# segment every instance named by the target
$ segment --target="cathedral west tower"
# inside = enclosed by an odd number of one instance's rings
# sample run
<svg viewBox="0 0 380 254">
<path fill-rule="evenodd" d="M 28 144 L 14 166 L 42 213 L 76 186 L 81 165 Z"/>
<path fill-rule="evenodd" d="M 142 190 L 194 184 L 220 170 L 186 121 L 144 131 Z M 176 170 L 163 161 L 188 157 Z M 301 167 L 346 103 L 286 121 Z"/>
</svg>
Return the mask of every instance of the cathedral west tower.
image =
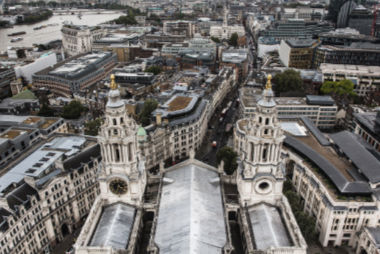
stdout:
<svg viewBox="0 0 380 254">
<path fill-rule="evenodd" d="M 281 149 L 284 138 L 283 132 L 277 118 L 276 104 L 273 98 L 274 95 L 271 86 L 271 75 L 268 75 L 268 79 L 265 90 L 263 92 L 262 97 L 257 104 L 257 110 L 254 118 L 248 119 L 247 128 L 247 134 L 244 138 L 243 143 L 244 150 L 242 156 L 242 160 L 237 177 L 238 188 L 240 196 L 240 200 L 243 205 L 251 205 L 263 201 L 274 200 L 282 195 L 282 187 L 284 179 L 284 175 L 281 162 Z"/>
</svg>

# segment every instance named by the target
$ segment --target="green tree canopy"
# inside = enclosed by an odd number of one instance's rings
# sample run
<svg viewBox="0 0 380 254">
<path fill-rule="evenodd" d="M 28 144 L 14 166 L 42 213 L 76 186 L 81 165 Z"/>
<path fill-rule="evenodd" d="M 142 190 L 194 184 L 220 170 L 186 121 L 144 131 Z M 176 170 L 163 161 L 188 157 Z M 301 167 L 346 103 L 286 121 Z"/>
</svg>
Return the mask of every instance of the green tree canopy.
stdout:
<svg viewBox="0 0 380 254">
<path fill-rule="evenodd" d="M 331 81 L 325 81 L 322 85 L 320 91 L 324 94 L 328 94 L 332 96 L 338 105 L 339 106 L 341 107 L 353 102 L 357 99 L 357 95 L 354 91 L 354 85 L 352 81 L 350 80 L 342 80 L 337 82 Z"/>
<path fill-rule="evenodd" d="M 55 112 L 48 104 L 44 103 L 40 109 L 38 113 L 39 116 L 50 117 L 54 116 L 55 114 Z"/>
<path fill-rule="evenodd" d="M 354 85 L 352 81 L 350 80 L 345 79 L 337 82 L 331 81 L 325 81 L 321 87 L 321 92 L 325 94 L 336 95 L 342 96 L 345 95 L 350 95 L 354 96 L 355 94 L 354 89 Z"/>
<path fill-rule="evenodd" d="M 149 125 L 150 124 L 151 114 L 157 107 L 158 106 L 158 102 L 156 100 L 152 99 L 149 99 L 145 100 L 143 108 L 141 112 L 139 113 L 138 118 L 142 125 L 145 126 Z"/>
<path fill-rule="evenodd" d="M 211 40 L 214 41 L 216 43 L 220 43 L 220 39 L 216 37 L 213 37 L 212 35 Z"/>
<path fill-rule="evenodd" d="M 230 45 L 236 47 L 238 44 L 238 38 L 239 38 L 237 33 L 233 33 L 230 38 L 228 42 Z"/>
<path fill-rule="evenodd" d="M 119 18 L 114 20 L 116 24 L 132 25 L 137 24 L 137 21 L 136 21 L 134 16 L 132 15 L 125 16 L 124 14 L 124 16 L 120 16 Z"/>
<path fill-rule="evenodd" d="M 85 135 L 96 136 L 98 135 L 99 130 L 102 123 L 102 119 L 100 118 L 99 118 L 92 120 L 88 121 L 85 123 L 85 127 L 84 131 Z"/>
<path fill-rule="evenodd" d="M 237 161 L 237 154 L 231 147 L 225 146 L 218 150 L 218 151 L 216 155 L 217 163 L 219 164 L 223 159 L 224 165 L 224 170 L 226 174 L 231 175 L 233 174 L 237 167 L 238 166 Z"/>
<path fill-rule="evenodd" d="M 311 216 L 304 212 L 300 197 L 295 191 L 293 187 L 291 182 L 288 179 L 284 184 L 283 193 L 287 198 L 294 214 L 297 222 L 305 239 L 308 243 L 311 243 L 316 242 L 317 238 L 318 240 L 318 235 L 315 229 L 315 219 Z"/>
<path fill-rule="evenodd" d="M 79 101 L 75 100 L 73 100 L 68 104 L 63 107 L 63 110 L 62 117 L 66 119 L 78 119 L 81 115 L 86 109 Z"/>
<path fill-rule="evenodd" d="M 160 66 L 157 66 L 153 65 L 148 67 L 145 69 L 145 72 L 150 72 L 154 74 L 155 75 L 159 74 L 161 71 L 162 71 Z"/>
<path fill-rule="evenodd" d="M 302 93 L 304 92 L 303 81 L 300 75 L 300 73 L 292 69 L 289 69 L 281 73 L 276 74 L 273 79 L 273 83 L 276 84 L 272 87 L 277 94 L 281 95 L 281 93 L 293 92 L 297 93 Z"/>
</svg>

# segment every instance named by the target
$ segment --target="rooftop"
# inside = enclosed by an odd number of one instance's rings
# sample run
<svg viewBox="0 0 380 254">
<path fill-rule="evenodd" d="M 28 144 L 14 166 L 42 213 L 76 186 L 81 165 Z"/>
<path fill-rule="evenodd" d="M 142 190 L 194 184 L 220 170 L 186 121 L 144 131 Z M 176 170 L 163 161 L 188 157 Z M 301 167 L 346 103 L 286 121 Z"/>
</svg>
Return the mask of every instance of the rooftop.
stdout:
<svg viewBox="0 0 380 254">
<path fill-rule="evenodd" d="M 372 154 L 356 141 L 348 136 L 352 134 L 340 133 L 330 135 L 336 144 L 330 143 L 326 135 L 322 133 L 314 126 L 312 122 L 304 119 L 290 122 L 287 120 L 281 121 L 281 126 L 285 132 L 286 138 L 284 142 L 284 146 L 291 149 L 302 157 L 304 162 L 324 185 L 334 199 L 347 199 L 342 195 L 349 195 L 350 199 L 370 201 L 369 196 L 372 192 L 367 179 L 374 179 L 377 181 L 380 174 L 376 172 L 375 168 L 380 168 L 379 163 L 372 155 Z M 246 119 L 238 121 L 238 130 L 244 131 L 248 123 Z M 347 156 L 342 156 L 341 150 Z M 364 163 L 368 159 L 368 164 Z"/>
<path fill-rule="evenodd" d="M 192 111 L 196 104 L 199 98 L 199 95 L 195 94 L 176 94 L 173 96 L 161 106 L 153 112 L 155 116 L 158 112 L 164 117 L 173 117 L 177 115 L 181 115 L 189 112 Z"/>
<path fill-rule="evenodd" d="M 81 151 L 86 145 L 86 140 L 84 137 L 76 136 L 62 136 L 60 137 L 56 137 L 38 148 L 24 158 L 14 166 L 7 170 L 4 174 L 0 176 L 0 196 L 4 195 L 4 191 L 13 184 L 17 184 L 22 181 L 25 176 L 29 176 L 38 179 L 50 173 L 53 170 L 54 162 L 63 156 L 70 157 Z"/>
<path fill-rule="evenodd" d="M 162 189 L 162 193 L 158 216 L 155 238 L 155 242 L 158 246 L 161 252 L 166 254 L 205 253 L 215 254 L 222 253 L 222 249 L 227 242 L 226 235 L 226 230 L 219 178 L 218 173 L 199 163 L 191 163 L 188 161 L 183 164 L 179 164 L 168 169 L 164 176 L 167 182 Z"/>
<path fill-rule="evenodd" d="M 241 63 L 247 60 L 248 58 L 248 51 L 245 49 L 231 49 L 229 50 L 225 50 L 222 54 L 222 60 L 223 62 L 236 63 Z"/>
<path fill-rule="evenodd" d="M 286 227 L 283 222 L 281 215 L 277 207 L 274 207 L 263 203 L 253 207 L 248 210 L 249 215 L 253 232 L 256 249 L 261 250 L 266 250 L 272 247 L 288 247 L 293 245 L 287 231 Z"/>
<path fill-rule="evenodd" d="M 129 237 L 133 227 L 135 212 L 135 208 L 126 204 L 121 203 L 117 203 L 104 208 L 103 210 L 91 240 L 89 246 L 110 247 L 117 249 L 126 249 L 129 241 Z"/>
<path fill-rule="evenodd" d="M 13 96 L 12 99 L 30 99 L 34 100 L 38 98 L 34 95 L 34 93 L 27 89 L 25 90 L 24 90 L 16 95 Z"/>
<path fill-rule="evenodd" d="M 168 103 L 168 111 L 175 111 L 180 110 L 186 108 L 191 101 L 193 99 L 190 97 L 180 96 L 176 96 L 175 98 Z"/>
<path fill-rule="evenodd" d="M 318 42 L 317 40 L 309 39 L 288 39 L 290 40 L 286 40 L 286 43 L 293 48 L 303 48 L 315 46 Z"/>
<path fill-rule="evenodd" d="M 13 139 L 19 136 L 24 133 L 26 133 L 26 131 L 22 130 L 12 129 L 10 129 L 6 131 L 0 135 L 0 138 L 11 139 Z"/>
<path fill-rule="evenodd" d="M 354 116 L 357 121 L 368 131 L 373 135 L 380 140 L 380 125 L 377 125 L 376 122 L 376 118 L 377 112 L 366 112 L 362 113 L 354 113 Z"/>
<path fill-rule="evenodd" d="M 35 76 L 44 75 L 51 75 L 70 80 L 74 79 L 78 79 L 90 73 L 98 70 L 98 65 L 106 59 L 112 57 L 113 53 L 111 52 L 92 52 L 88 53 L 79 55 L 57 64 L 51 68 L 48 68 L 36 73 Z"/>
<path fill-rule="evenodd" d="M 23 123 L 28 124 L 34 124 L 39 122 L 40 120 L 41 122 L 41 118 L 39 117 L 29 117 L 23 121 Z"/>
<path fill-rule="evenodd" d="M 320 66 L 321 71 L 324 73 L 348 73 L 351 75 L 375 75 L 380 76 L 380 66 L 374 66 L 354 65 L 338 64 L 334 64 L 322 63 Z"/>
</svg>

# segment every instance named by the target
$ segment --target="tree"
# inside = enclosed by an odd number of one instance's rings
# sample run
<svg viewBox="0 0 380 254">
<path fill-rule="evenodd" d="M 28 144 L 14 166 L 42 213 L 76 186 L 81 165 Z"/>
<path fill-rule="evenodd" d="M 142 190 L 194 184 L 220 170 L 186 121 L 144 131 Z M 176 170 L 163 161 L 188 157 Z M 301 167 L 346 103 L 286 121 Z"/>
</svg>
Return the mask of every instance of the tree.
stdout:
<svg viewBox="0 0 380 254">
<path fill-rule="evenodd" d="M 354 96 L 355 95 L 354 88 L 354 83 L 350 80 L 345 79 L 337 82 L 331 81 L 325 81 L 321 87 L 321 92 L 325 94 L 329 94 L 346 95 L 350 95 Z"/>
<path fill-rule="evenodd" d="M 121 16 L 117 19 L 114 20 L 116 24 L 132 25 L 137 24 L 137 21 L 136 21 L 134 16 L 133 15 L 129 15 L 127 16 Z"/>
<path fill-rule="evenodd" d="M 41 108 L 40 109 L 38 113 L 39 116 L 50 117 L 54 116 L 55 115 L 55 111 L 48 105 L 49 104 L 43 103 Z"/>
<path fill-rule="evenodd" d="M 304 93 L 303 81 L 300 75 L 300 73 L 292 69 L 289 69 L 281 73 L 276 74 L 273 79 L 273 83 L 275 84 L 273 87 L 274 91 L 278 94 L 290 92 L 295 93 Z"/>
<path fill-rule="evenodd" d="M 213 37 L 212 35 L 211 40 L 214 41 L 216 43 L 220 43 L 220 39 L 216 37 Z"/>
<path fill-rule="evenodd" d="M 315 219 L 311 216 L 304 212 L 302 207 L 301 202 L 300 196 L 296 193 L 292 185 L 291 181 L 287 180 L 284 184 L 283 192 L 284 194 L 287 198 L 292 209 L 294 215 L 303 235 L 308 243 L 312 243 L 316 241 L 318 235 L 315 229 Z"/>
<path fill-rule="evenodd" d="M 155 75 L 159 74 L 161 71 L 162 71 L 160 66 L 158 66 L 152 65 L 154 66 L 147 67 L 145 70 L 145 72 L 150 72 L 154 74 Z"/>
<path fill-rule="evenodd" d="M 348 104 L 354 101 L 356 96 L 356 94 L 354 91 L 354 85 L 352 81 L 348 80 L 344 79 L 346 80 L 336 81 L 325 81 L 322 85 L 320 90 L 323 94 L 327 94 L 331 95 L 340 106 L 343 106 Z"/>
<path fill-rule="evenodd" d="M 150 124 L 150 120 L 151 114 L 157 107 L 158 106 L 158 102 L 156 100 L 152 99 L 148 99 L 146 100 L 145 100 L 143 108 L 141 112 L 139 113 L 138 118 L 142 125 L 145 126 L 149 125 Z"/>
<path fill-rule="evenodd" d="M 224 163 L 224 170 L 226 174 L 231 175 L 233 174 L 236 169 L 238 165 L 237 162 L 237 154 L 231 147 L 225 146 L 218 150 L 218 151 L 216 155 L 218 165 L 222 160 Z"/>
<path fill-rule="evenodd" d="M 73 100 L 68 104 L 63 107 L 63 110 L 62 117 L 66 119 L 78 119 L 81 115 L 86 109 L 79 101 L 75 100 Z"/>
<path fill-rule="evenodd" d="M 230 45 L 236 47 L 238 44 L 238 38 L 239 38 L 237 33 L 233 33 L 230 38 L 228 42 Z"/>
<path fill-rule="evenodd" d="M 84 131 L 85 135 L 96 136 L 98 135 L 99 130 L 102 123 L 102 119 L 100 118 L 96 118 L 98 119 L 88 121 L 85 123 L 85 127 Z"/>
</svg>

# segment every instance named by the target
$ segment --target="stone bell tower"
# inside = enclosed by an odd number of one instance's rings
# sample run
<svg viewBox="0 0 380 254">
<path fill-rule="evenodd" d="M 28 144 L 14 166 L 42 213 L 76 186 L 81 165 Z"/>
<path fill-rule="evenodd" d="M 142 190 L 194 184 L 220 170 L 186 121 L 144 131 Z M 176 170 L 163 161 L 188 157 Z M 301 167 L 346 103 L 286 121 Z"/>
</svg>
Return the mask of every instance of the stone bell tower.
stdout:
<svg viewBox="0 0 380 254">
<path fill-rule="evenodd" d="M 101 127 L 98 139 L 101 148 L 102 160 L 102 166 L 99 178 L 101 191 L 101 195 L 117 200 L 123 201 L 129 203 L 136 204 L 140 203 L 145 189 L 146 181 L 146 175 L 144 163 L 138 152 L 137 133 L 138 127 L 134 119 L 128 113 L 124 101 L 120 99 L 120 93 L 116 84 L 114 75 L 111 75 L 110 91 L 108 95 L 108 101 L 106 106 L 105 121 Z"/>
<path fill-rule="evenodd" d="M 251 205 L 263 201 L 269 202 L 274 199 L 282 195 L 282 187 L 284 179 L 283 167 L 281 161 L 281 150 L 283 141 L 285 137 L 277 118 L 276 104 L 273 98 L 274 95 L 271 86 L 271 76 L 269 74 L 265 90 L 263 91 L 261 99 L 257 102 L 257 109 L 254 118 L 248 119 L 246 136 L 244 138 L 244 146 L 245 150 L 237 177 L 238 188 L 242 204 Z"/>
</svg>

